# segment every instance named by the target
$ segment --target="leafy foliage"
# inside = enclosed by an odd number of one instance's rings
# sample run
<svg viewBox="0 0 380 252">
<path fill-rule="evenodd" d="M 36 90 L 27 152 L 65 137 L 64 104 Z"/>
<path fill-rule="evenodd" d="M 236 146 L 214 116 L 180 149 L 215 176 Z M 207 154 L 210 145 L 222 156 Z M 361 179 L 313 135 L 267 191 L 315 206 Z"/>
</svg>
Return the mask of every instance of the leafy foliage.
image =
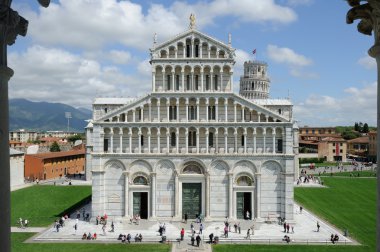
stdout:
<svg viewBox="0 0 380 252">
<path fill-rule="evenodd" d="M 61 152 L 60 147 L 56 141 L 54 141 L 50 147 L 50 152 L 60 152 L 60 150 Z"/>
</svg>

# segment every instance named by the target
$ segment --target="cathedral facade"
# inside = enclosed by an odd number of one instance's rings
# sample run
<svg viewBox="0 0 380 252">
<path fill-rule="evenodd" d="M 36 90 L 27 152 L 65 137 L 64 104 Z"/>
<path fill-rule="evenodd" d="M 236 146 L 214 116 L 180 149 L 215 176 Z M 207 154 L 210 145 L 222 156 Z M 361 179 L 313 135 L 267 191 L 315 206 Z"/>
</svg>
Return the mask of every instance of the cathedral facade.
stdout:
<svg viewBox="0 0 380 252">
<path fill-rule="evenodd" d="M 196 30 L 193 22 L 188 30 L 159 45 L 155 39 L 151 49 L 152 91 L 147 95 L 137 98 L 96 98 L 93 104 L 93 117 L 87 128 L 87 176 L 92 179 L 92 216 L 103 215 L 128 218 L 138 213 L 143 219 L 164 219 L 181 220 L 186 213 L 190 219 L 202 214 L 208 220 L 253 218 L 259 221 L 271 217 L 282 217 L 293 221 L 293 185 L 297 160 L 296 146 L 297 132 L 292 116 L 292 105 L 289 100 L 269 100 L 269 80 L 266 76 L 267 65 L 260 62 L 246 62 L 239 95 L 233 92 L 233 71 L 235 56 L 230 35 L 227 44 Z"/>
</svg>

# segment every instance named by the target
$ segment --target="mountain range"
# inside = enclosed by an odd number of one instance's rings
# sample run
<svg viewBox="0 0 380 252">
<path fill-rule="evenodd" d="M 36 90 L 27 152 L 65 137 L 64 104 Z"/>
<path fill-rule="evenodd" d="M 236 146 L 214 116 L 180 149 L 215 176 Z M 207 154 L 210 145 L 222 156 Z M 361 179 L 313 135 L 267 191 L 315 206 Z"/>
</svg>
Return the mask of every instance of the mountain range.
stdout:
<svg viewBox="0 0 380 252">
<path fill-rule="evenodd" d="M 92 111 L 85 108 L 75 108 L 69 105 L 60 103 L 40 102 L 35 102 L 24 99 L 9 99 L 9 108 L 10 130 L 26 129 L 30 130 L 43 131 L 51 130 L 68 131 L 68 120 L 65 116 L 65 112 L 71 112 L 72 118 L 69 119 L 69 131 L 79 132 L 83 132 L 88 122 L 84 121 L 92 118 Z"/>
</svg>

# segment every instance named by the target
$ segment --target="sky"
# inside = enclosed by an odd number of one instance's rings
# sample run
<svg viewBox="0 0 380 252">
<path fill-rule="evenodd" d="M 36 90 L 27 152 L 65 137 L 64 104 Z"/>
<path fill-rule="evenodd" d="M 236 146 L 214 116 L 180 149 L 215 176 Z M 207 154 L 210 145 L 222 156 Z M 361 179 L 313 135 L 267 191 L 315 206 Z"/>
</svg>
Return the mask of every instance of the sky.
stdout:
<svg viewBox="0 0 380 252">
<path fill-rule="evenodd" d="M 268 73 L 271 79 L 270 98 L 290 98 L 294 105 L 294 118 L 300 126 L 350 126 L 357 122 L 367 123 L 371 126 L 376 126 L 376 61 L 368 56 L 367 51 L 373 44 L 375 38 L 358 33 L 356 24 L 346 25 L 346 14 L 350 7 L 345 1 L 309 0 L 200 0 L 175 1 L 67 0 L 53 0 L 48 8 L 39 7 L 37 1 L 20 0 L 13 1 L 12 8 L 29 21 L 27 37 L 18 37 L 16 43 L 8 48 L 8 64 L 15 72 L 9 83 L 9 97 L 40 101 L 57 102 L 90 109 L 95 97 L 136 97 L 151 92 L 151 69 L 149 63 L 149 50 L 153 43 L 153 36 L 157 32 L 157 41 L 161 43 L 188 29 L 190 13 L 195 13 L 197 29 L 227 44 L 229 32 L 232 37 L 232 47 L 236 49 L 236 62 L 234 68 L 234 91 L 238 93 L 240 76 L 243 71 L 243 61 L 256 59 L 268 63 Z M 251 54 L 255 48 L 257 54 Z"/>
</svg>

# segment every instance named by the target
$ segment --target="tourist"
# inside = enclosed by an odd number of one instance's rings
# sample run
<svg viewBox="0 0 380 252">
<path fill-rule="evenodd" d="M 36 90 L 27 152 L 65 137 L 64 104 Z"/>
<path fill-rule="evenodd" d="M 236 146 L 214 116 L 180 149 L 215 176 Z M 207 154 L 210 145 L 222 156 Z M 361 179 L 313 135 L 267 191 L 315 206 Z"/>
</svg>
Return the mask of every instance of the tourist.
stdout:
<svg viewBox="0 0 380 252">
<path fill-rule="evenodd" d="M 290 237 L 286 235 L 285 235 L 283 239 L 284 242 L 285 240 L 288 244 L 290 241 Z"/>
<path fill-rule="evenodd" d="M 28 220 L 26 218 L 24 221 L 24 227 L 27 228 L 28 226 Z"/>
<path fill-rule="evenodd" d="M 182 228 L 180 232 L 181 240 L 182 241 L 183 241 L 185 232 L 184 228 Z"/>
<path fill-rule="evenodd" d="M 78 225 L 76 223 L 74 226 L 74 232 L 76 236 L 76 233 Z"/>
<path fill-rule="evenodd" d="M 284 231 L 286 234 L 286 222 L 283 223 Z"/>
<path fill-rule="evenodd" d="M 213 243 L 213 239 L 214 235 L 212 232 L 209 236 L 209 241 L 211 245 Z"/>
<path fill-rule="evenodd" d="M 19 227 L 22 228 L 23 228 L 23 221 L 21 217 L 19 219 Z"/>
<path fill-rule="evenodd" d="M 131 238 L 131 234 L 130 236 L 129 232 L 126 238 L 128 243 L 130 244 Z"/>
<path fill-rule="evenodd" d="M 78 209 L 76 213 L 76 218 L 79 219 L 80 217 L 80 213 Z"/>
<path fill-rule="evenodd" d="M 143 242 L 142 241 L 143 238 L 141 232 L 139 235 L 139 242 Z"/>
<path fill-rule="evenodd" d="M 92 239 L 95 240 L 97 239 L 97 235 L 98 234 L 94 233 Z"/>
<path fill-rule="evenodd" d="M 103 224 L 102 228 L 103 232 L 104 237 L 106 234 L 106 224 Z"/>
<path fill-rule="evenodd" d="M 227 239 L 228 237 L 228 227 L 229 226 L 225 225 L 224 230 L 224 235 Z"/>
<path fill-rule="evenodd" d="M 235 222 L 234 227 L 235 233 L 237 233 L 237 224 Z"/>
<path fill-rule="evenodd" d="M 301 205 L 300 208 L 300 214 L 302 214 L 303 207 Z"/>
<path fill-rule="evenodd" d="M 57 219 L 55 222 L 56 233 L 57 232 L 59 232 L 60 225 Z"/>
<path fill-rule="evenodd" d="M 87 240 L 91 240 L 92 236 L 90 232 L 89 232 L 87 236 Z"/>
<path fill-rule="evenodd" d="M 193 234 L 191 237 L 191 246 L 194 246 L 195 239 Z"/>
<path fill-rule="evenodd" d="M 199 246 L 201 239 L 199 235 L 197 235 L 196 238 L 197 247 L 199 247 Z"/>
<path fill-rule="evenodd" d="M 288 233 L 289 233 L 290 227 L 289 223 L 288 222 L 286 226 L 287 232 Z"/>
<path fill-rule="evenodd" d="M 121 234 L 120 233 L 118 240 L 121 240 L 122 243 L 125 243 L 126 239 L 126 236 Z"/>
<path fill-rule="evenodd" d="M 100 220 L 100 216 L 98 215 L 96 218 L 96 225 L 98 225 Z"/>
<path fill-rule="evenodd" d="M 291 226 L 292 232 L 294 235 L 294 226 Z"/>
<path fill-rule="evenodd" d="M 249 239 L 250 237 L 250 229 L 248 229 L 247 232 L 247 236 L 244 238 Z"/>
<path fill-rule="evenodd" d="M 87 234 L 85 232 L 82 236 L 82 240 L 86 240 L 87 238 Z"/>
<path fill-rule="evenodd" d="M 248 211 L 246 211 L 246 219 L 249 220 L 250 218 L 250 212 Z"/>
<path fill-rule="evenodd" d="M 320 226 L 319 221 L 317 221 L 317 232 L 319 232 Z"/>
<path fill-rule="evenodd" d="M 240 235 L 241 233 L 240 221 L 238 224 L 238 231 Z"/>
<path fill-rule="evenodd" d="M 188 214 L 186 212 L 184 216 L 185 223 L 187 223 L 188 218 Z"/>
<path fill-rule="evenodd" d="M 111 232 L 114 232 L 114 224 L 112 220 L 111 227 Z"/>
<path fill-rule="evenodd" d="M 203 224 L 201 222 L 199 230 L 199 234 L 202 234 L 202 232 L 204 228 Z"/>
</svg>

